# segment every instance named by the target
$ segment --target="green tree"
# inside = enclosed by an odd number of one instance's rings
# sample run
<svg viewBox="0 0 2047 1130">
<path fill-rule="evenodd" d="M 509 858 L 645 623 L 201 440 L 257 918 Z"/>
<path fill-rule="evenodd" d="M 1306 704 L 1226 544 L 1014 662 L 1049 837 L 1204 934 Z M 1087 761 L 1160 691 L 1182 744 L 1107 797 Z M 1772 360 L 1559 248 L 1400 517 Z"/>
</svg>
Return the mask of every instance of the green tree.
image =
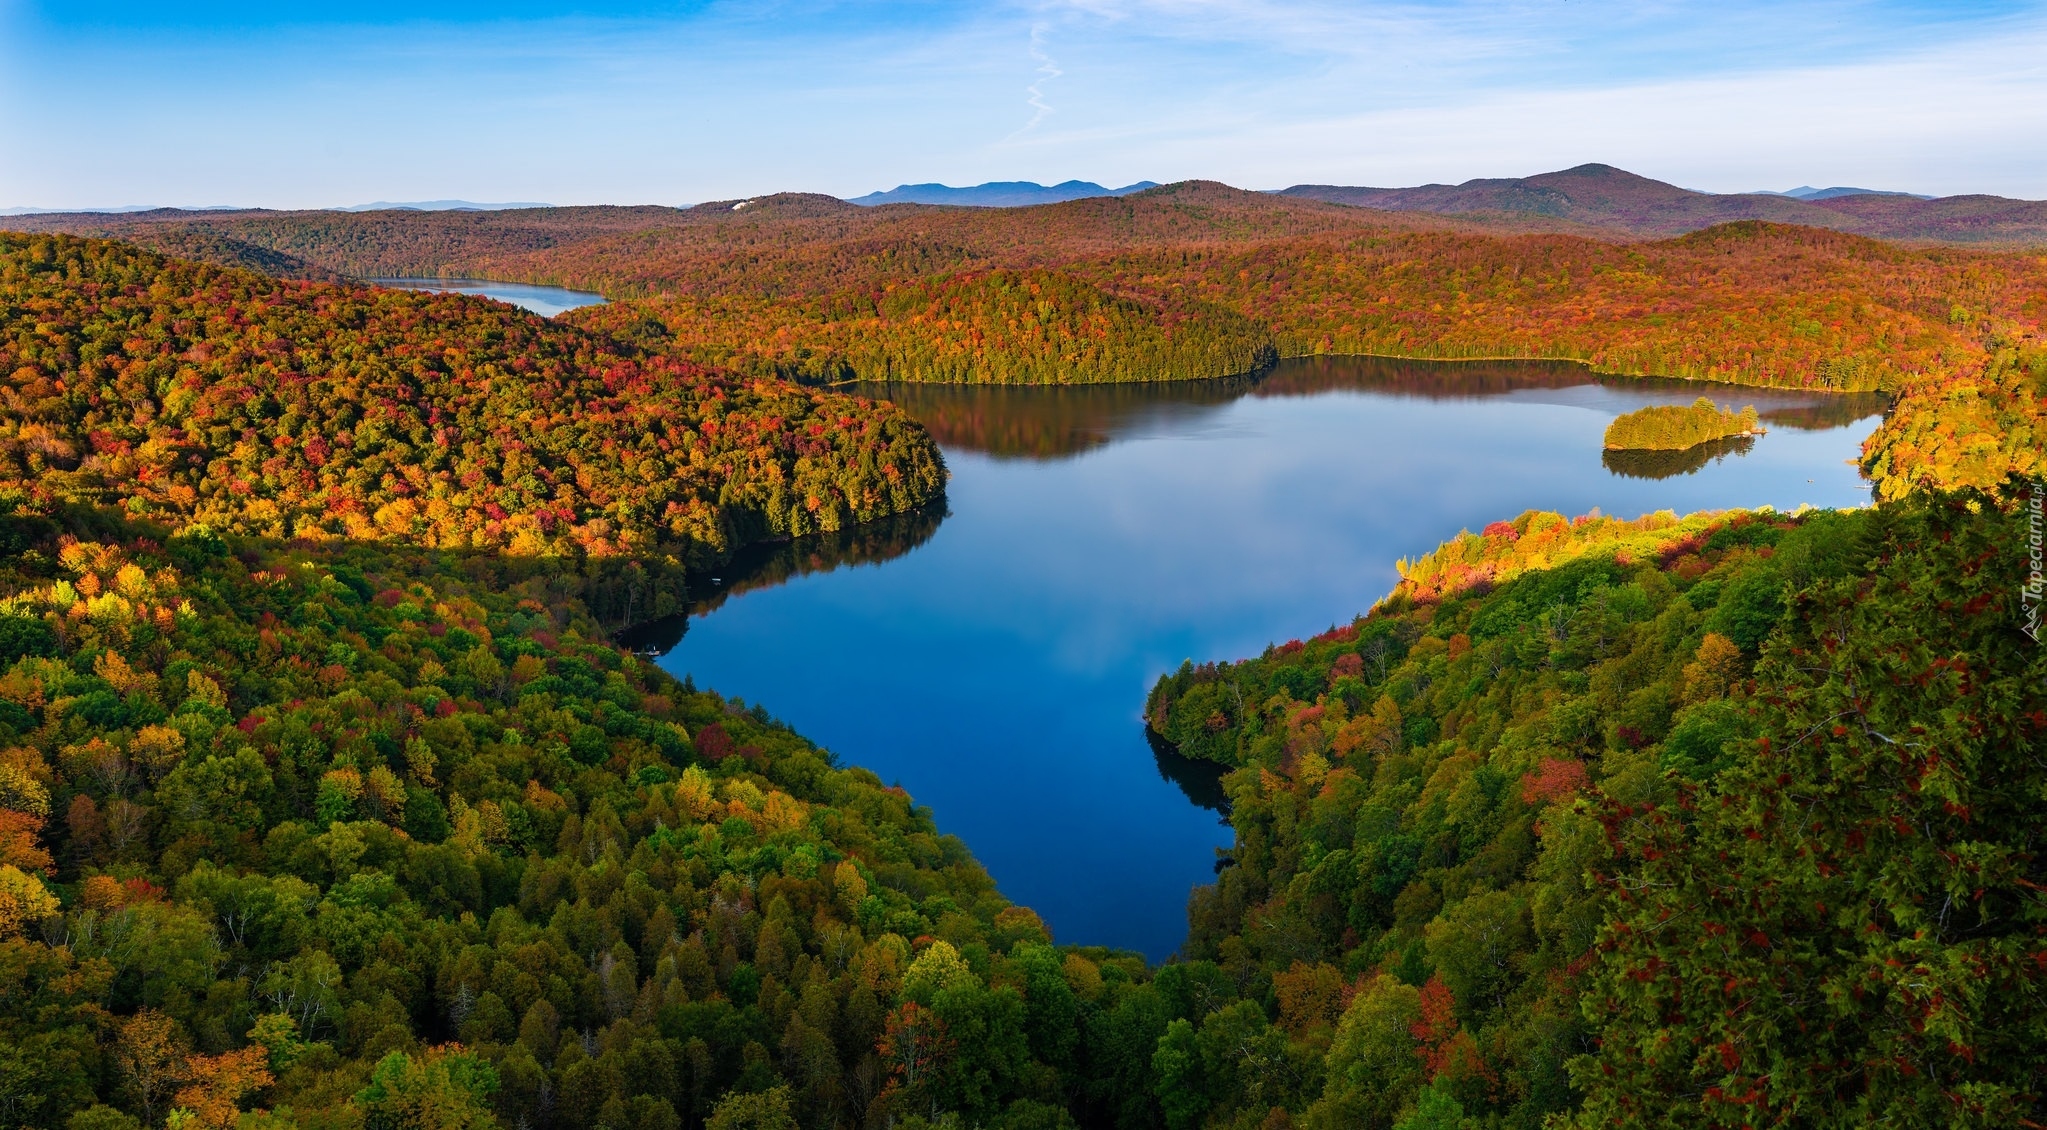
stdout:
<svg viewBox="0 0 2047 1130">
<path fill-rule="evenodd" d="M 791 1108 L 791 1096 L 788 1088 L 778 1086 L 762 1092 L 733 1092 L 721 1098 L 706 1123 L 706 1130 L 797 1130 L 798 1125 Z"/>
<path fill-rule="evenodd" d="M 428 1049 L 420 1058 L 393 1050 L 372 1068 L 368 1085 L 354 1095 L 353 1103 L 362 1110 L 365 1130 L 482 1130 L 497 1125 L 488 1100 L 499 1088 L 499 1078 L 493 1066 L 456 1045 Z"/>
<path fill-rule="evenodd" d="M 1757 670 L 1761 735 L 1710 786 L 1684 789 L 1677 806 L 1615 807 L 1605 819 L 1627 854 L 1583 1008 L 1600 1033 L 1600 1050 L 1573 1067 L 1586 1098 L 1579 1124 L 2017 1126 L 2040 1117 L 2039 1079 L 2047 1076 L 2047 1019 L 2037 961 L 2047 916 L 2037 877 L 2046 849 L 2040 803 L 2047 794 L 2047 654 L 2015 632 L 2011 598 L 2027 573 L 2023 519 L 1982 496 L 1933 498 L 1885 508 L 1871 516 L 1859 548 L 1872 571 L 1817 583 L 1798 594 Z"/>
</svg>

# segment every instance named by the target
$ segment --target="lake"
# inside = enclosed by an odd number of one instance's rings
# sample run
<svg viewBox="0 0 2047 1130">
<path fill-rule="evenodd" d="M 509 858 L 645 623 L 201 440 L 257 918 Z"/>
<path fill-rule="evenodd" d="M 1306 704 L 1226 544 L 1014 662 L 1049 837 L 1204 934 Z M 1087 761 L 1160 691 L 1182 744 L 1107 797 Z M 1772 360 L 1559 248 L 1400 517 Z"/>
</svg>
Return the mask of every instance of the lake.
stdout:
<svg viewBox="0 0 2047 1130">
<path fill-rule="evenodd" d="M 1213 770 L 1150 748 L 1139 715 L 1152 681 L 1184 659 L 1233 659 L 1352 620 L 1395 584 L 1394 560 L 1530 508 L 1633 516 L 1654 510 L 1863 505 L 1870 496 L 1852 461 L 1883 408 L 1878 397 L 1830 397 L 1664 381 L 1601 380 L 1571 365 L 1432 364 L 1359 358 L 1286 361 L 1261 379 L 1060 388 L 865 386 L 858 391 L 895 400 L 930 426 L 952 471 L 945 508 L 838 535 L 755 550 L 707 590 L 678 642 L 674 621 L 640 637 L 669 671 L 766 709 L 839 756 L 904 786 L 985 864 L 1008 898 L 1038 910 L 1061 942 L 1123 946 L 1163 959 L 1185 940 L 1185 901 L 1230 841 Z M 1630 461 L 1602 455 L 1602 432 L 1615 415 L 1652 403 L 1688 403 L 1703 393 L 1735 407 L 1754 403 L 1771 431 L 1749 443 Z"/>
<path fill-rule="evenodd" d="M 402 289 L 475 295 L 515 305 L 546 317 L 584 306 L 603 304 L 606 300 L 599 294 L 556 287 L 473 279 L 411 278 L 379 278 L 368 280 L 376 285 Z"/>
</svg>

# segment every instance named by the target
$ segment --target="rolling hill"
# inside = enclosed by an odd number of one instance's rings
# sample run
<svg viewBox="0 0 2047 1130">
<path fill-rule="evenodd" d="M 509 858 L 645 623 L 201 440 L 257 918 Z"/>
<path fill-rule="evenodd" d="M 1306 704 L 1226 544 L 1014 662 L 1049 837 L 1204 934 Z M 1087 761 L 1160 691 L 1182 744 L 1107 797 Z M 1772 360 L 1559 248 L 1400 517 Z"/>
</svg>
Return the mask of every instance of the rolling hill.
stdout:
<svg viewBox="0 0 2047 1130">
<path fill-rule="evenodd" d="M 614 302 L 565 319 L 626 349 L 738 373 L 819 383 L 863 378 L 1052 384 L 1205 378 L 1244 372 L 1273 357 L 1326 353 L 1449 359 L 1537 358 L 1581 361 L 1603 372 L 1840 391 L 1882 390 L 1902 399 L 1868 458 L 1887 496 L 1924 480 L 1988 485 L 2037 465 L 2037 357 L 2047 316 L 2047 262 L 1995 248 L 2036 227 L 2025 201 L 1848 196 L 1817 204 L 1766 196 L 1711 197 L 1597 166 L 1512 184 L 1466 186 L 1456 208 L 1521 201 L 1523 206 L 1454 214 L 1363 207 L 1197 181 L 1029 208 L 864 207 L 823 195 L 790 193 L 680 208 L 583 207 L 480 212 L 167 212 L 19 217 L 8 225 L 117 237 L 178 254 L 288 276 L 446 275 L 565 285 L 603 293 Z M 1683 226 L 1708 220 L 1713 202 L 1831 223 L 1822 226 L 1743 218 L 1667 239 L 1618 238 L 1611 225 Z M 1852 223 L 1887 229 L 1946 227 L 1975 247 L 1912 247 L 1828 229 Z M 1955 421 L 1997 422 L 1986 445 Z"/>
<path fill-rule="evenodd" d="M 847 202 L 867 206 L 896 203 L 992 207 L 1011 207 L 1064 202 L 1068 200 L 1107 196 L 1122 196 L 1156 187 L 1158 182 L 1144 180 L 1115 190 L 1090 181 L 1070 180 L 1051 186 L 1025 181 L 990 182 L 968 187 L 954 187 L 936 183 L 906 184 L 851 199 Z"/>
<path fill-rule="evenodd" d="M 1908 194 L 1833 189 L 1784 194 L 1761 193 L 1717 194 L 1697 192 L 1597 163 L 1530 177 L 1476 179 L 1456 185 L 1433 184 L 1401 189 L 1297 184 L 1279 194 L 1386 211 L 1412 211 L 1470 217 L 1529 216 L 1569 221 L 1613 234 L 1638 237 L 1672 236 L 1736 220 L 1759 220 L 1831 229 L 1897 241 L 1967 245 L 2047 245 L 2047 202 L 1974 195 L 1930 199 Z"/>
</svg>

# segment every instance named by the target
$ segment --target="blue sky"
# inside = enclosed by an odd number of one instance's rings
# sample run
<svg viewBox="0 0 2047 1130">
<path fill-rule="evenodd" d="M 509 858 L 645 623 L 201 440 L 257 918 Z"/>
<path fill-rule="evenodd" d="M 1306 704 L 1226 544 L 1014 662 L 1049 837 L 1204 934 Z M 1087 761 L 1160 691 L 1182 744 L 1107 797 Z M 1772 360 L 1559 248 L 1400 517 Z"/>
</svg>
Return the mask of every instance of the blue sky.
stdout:
<svg viewBox="0 0 2047 1130">
<path fill-rule="evenodd" d="M 0 3 L 0 207 L 251 204 L 291 208 L 425 198 L 681 204 L 792 188 L 848 195 L 915 181 L 1217 179 L 1253 189 L 1307 182 L 1392 185 L 1528 174 L 1595 160 L 1715 192 L 1830 184 L 2047 197 L 2047 3 L 1651 2 L 1511 0 L 1501 3 L 1327 3 L 1320 0 L 1058 0 L 1012 4 L 713 3 L 373 0 L 357 3 Z"/>
</svg>

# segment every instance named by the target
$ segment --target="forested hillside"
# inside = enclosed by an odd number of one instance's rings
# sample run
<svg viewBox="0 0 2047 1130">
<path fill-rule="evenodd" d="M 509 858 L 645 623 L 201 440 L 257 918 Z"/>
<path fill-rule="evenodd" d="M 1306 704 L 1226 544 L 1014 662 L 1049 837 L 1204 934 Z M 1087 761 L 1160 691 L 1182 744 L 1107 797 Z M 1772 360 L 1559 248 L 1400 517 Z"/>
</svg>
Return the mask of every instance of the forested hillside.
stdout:
<svg viewBox="0 0 2047 1130">
<path fill-rule="evenodd" d="M 1146 340 L 1179 330 L 1264 344 L 1284 357 L 1328 353 L 1441 358 L 1534 357 L 1581 360 L 1603 371 L 1798 388 L 1896 391 L 1918 378 L 1947 378 L 1985 363 L 1979 321 L 2037 329 L 2043 269 L 2035 260 L 1906 251 L 1831 233 L 1748 224 L 1658 244 L 1623 246 L 1576 238 L 1384 233 L 1271 241 L 1248 247 L 1149 248 L 1033 272 L 1043 292 L 1033 316 L 1005 307 L 960 256 L 921 263 L 911 254 L 838 264 L 838 248 L 805 247 L 783 255 L 783 273 L 759 288 L 680 280 L 678 297 L 576 311 L 571 321 L 621 330 L 650 315 L 683 355 L 755 361 L 793 355 L 843 358 L 823 372 L 874 378 L 961 379 L 947 368 L 892 360 L 918 348 L 974 357 L 980 379 L 1014 372 L 1069 381 L 1223 375 L 1248 368 L 1246 347 L 1215 358 L 1239 366 L 1125 368 L 1120 357 L 1154 348 Z M 1104 356 L 1069 345 L 1044 376 L 1029 364 L 1041 354 L 1039 321 L 1081 326 L 1103 292 L 1120 297 L 1133 317 L 1097 331 L 1115 334 Z M 848 345 L 865 339 L 880 346 L 855 357 Z"/>
<path fill-rule="evenodd" d="M 459 275 L 499 256 L 561 248 L 596 237 L 643 230 L 674 222 L 684 213 L 670 208 L 583 207 L 492 210 L 390 210 L 369 212 L 236 210 L 199 212 L 167 209 L 141 213 L 59 213 L 8 218 L 5 226 L 22 231 L 49 231 L 120 239 L 181 256 L 186 249 L 205 250 L 207 240 L 233 241 L 224 251 L 238 257 L 224 263 L 218 254 L 195 254 L 188 257 L 229 265 L 252 265 L 239 258 L 238 247 L 255 247 L 344 276 L 361 279 L 413 275 Z"/>
<path fill-rule="evenodd" d="M 1188 181 L 1135 194 L 1023 209 L 861 208 L 825 197 L 785 194 L 687 209 L 541 209 L 486 213 L 260 213 L 25 217 L 14 223 L 133 236 L 279 272 L 474 275 L 594 288 L 617 301 L 563 317 L 630 346 L 644 366 L 660 356 L 752 375 L 822 383 L 849 380 L 1069 383 L 1214 377 L 1253 371 L 1271 357 L 1345 353 L 1440 359 L 1541 358 L 1579 361 L 1605 372 L 1832 391 L 1884 391 L 1897 406 L 1865 452 L 1865 467 L 1890 499 L 1926 482 L 1968 482 L 1985 489 L 2038 468 L 2047 262 L 2035 254 L 1898 247 L 1841 233 L 1747 220 L 1646 244 L 1540 230 L 1546 225 L 1368 210 Z"/>
<path fill-rule="evenodd" d="M 2037 479 L 2047 470 L 2047 339 L 2036 332 L 2029 336 L 1997 341 L 1993 356 L 1980 368 L 1946 380 L 1925 380 L 1914 384 L 1896 403 L 1864 447 L 1863 471 L 1875 481 L 1878 498 L 1897 500 L 1918 487 L 1995 489 L 2011 475 Z"/>
<path fill-rule="evenodd" d="M 346 273 L 474 275 L 587 287 L 628 302 L 569 316 L 694 358 L 807 377 L 1080 381 L 1215 376 L 1250 367 L 1267 343 L 1284 357 L 1329 352 L 1444 358 L 1541 357 L 1583 360 L 1604 371 L 1807 388 L 1902 390 L 1923 379 L 1943 382 L 1979 371 L 1999 342 L 2040 332 L 2047 270 L 2037 255 L 1897 247 L 1834 232 L 1755 222 L 1731 223 L 1661 242 L 1631 243 L 1413 213 L 1373 211 L 1188 181 L 1135 194 L 1025 209 L 858 208 L 829 198 L 788 194 L 686 209 L 549 209 L 491 213 L 277 213 L 132 217 L 32 217 L 17 221 L 157 240 L 175 232 L 238 241 Z M 1037 289 L 1025 310 L 1004 294 L 1014 279 Z"/>
<path fill-rule="evenodd" d="M 2030 534 L 2015 471 L 2037 467 L 2047 392 L 2035 261 L 1901 250 L 1797 229 L 1739 227 L 1642 247 L 1448 233 L 1344 233 L 1342 210 L 1176 186 L 1076 208 L 1068 235 L 1031 244 L 1034 219 L 990 212 L 1014 264 L 956 242 L 958 215 L 886 206 L 875 224 L 927 224 L 928 243 L 805 243 L 804 226 L 869 224 L 802 197 L 696 216 L 697 227 L 755 240 L 724 291 L 708 258 L 668 297 L 554 322 L 474 300 L 276 278 L 68 236 L 0 236 L 0 1124 L 67 1130 L 663 1130 L 1437 1127 L 1863 1125 L 2019 1126 L 2046 1121 L 2047 1011 L 2040 999 L 2047 658 L 2019 629 Z M 1059 946 L 908 798 L 744 705 L 672 680 L 606 636 L 679 600 L 684 572 L 771 535 L 833 530 L 846 560 L 891 554 L 929 534 L 945 473 L 928 434 L 891 406 L 702 364 L 817 377 L 856 356 L 931 378 L 1076 379 L 1074 365 L 1216 364 L 1267 341 L 1311 350 L 1343 329 L 1452 352 L 1492 340 L 1707 364 L 1716 379 L 1898 390 L 1901 400 L 1868 449 L 1882 505 L 1869 511 L 1569 519 L 1530 512 L 1402 564 L 1396 593 L 1356 622 L 1236 664 L 1188 664 L 1154 689 L 1144 718 L 1162 742 L 1225 767 L 1236 845 L 1192 907 L 1183 961 Z M 1008 451 L 1086 442 L 1056 420 L 1014 436 L 965 388 L 946 425 Z M 792 573 L 833 563 L 794 545 L 773 566 Z"/>
<path fill-rule="evenodd" d="M 815 384 L 852 380 L 986 384 L 1087 384 L 1217 377 L 1257 371 L 1277 357 L 1271 336 L 1260 326 L 1228 310 L 1194 301 L 1118 296 L 1063 272 L 998 270 L 917 280 L 873 289 L 767 302 L 736 302 L 730 299 L 657 298 L 602 308 L 573 320 L 578 324 L 605 330 L 655 351 L 710 365 Z"/>
<path fill-rule="evenodd" d="M 1186 755 L 1224 763 L 1237 842 L 1217 884 L 1194 899 L 1188 950 L 1253 1001 L 1172 1027 L 1156 1060 L 1169 1125 L 1250 1125 L 1277 1104 L 1313 1127 L 1609 1125 L 2018 1126 L 2040 1119 L 2047 1013 L 2040 996 L 2042 747 L 2047 745 L 2047 654 L 2018 631 L 2026 517 L 1988 497 L 1921 496 L 1874 511 L 1571 520 L 1533 512 L 1406 564 L 1400 589 L 1367 618 L 1240 663 L 1189 665 L 1160 682 L 1147 707 L 1149 725 Z"/>
<path fill-rule="evenodd" d="M 759 483 L 873 484 L 875 509 L 931 498 L 943 476 L 928 437 L 884 405 L 633 359 L 592 337 L 484 303 L 271 280 L 87 241 L 39 236 L 8 245 L 5 278 L 11 480 L 0 484 L 0 1124 L 56 1128 L 593 1128 L 612 1130 L 865 1125 L 964 1111 L 978 1125 L 1051 1128 L 1119 1099 L 1083 1063 L 1119 1061 L 1126 1000 L 1150 975 L 1137 958 L 1052 949 L 1034 914 L 1005 904 L 969 853 L 908 799 L 751 709 L 675 681 L 613 645 L 595 612 L 625 596 L 601 562 L 658 567 L 735 548 L 685 529 L 605 548 L 571 536 L 584 497 L 622 519 L 676 477 L 749 527 L 794 532 L 798 518 L 761 513 Z M 386 520 L 395 506 L 449 488 L 450 451 L 525 467 L 528 482 L 461 467 L 462 513 L 423 507 L 425 521 Z M 474 537 L 474 510 L 496 521 L 546 511 L 571 531 L 535 545 Z M 661 467 L 638 443 L 732 461 Z M 355 499 L 378 504 L 374 526 L 351 521 Z"/>
<path fill-rule="evenodd" d="M 1673 236 L 1727 222 L 1750 219 L 1832 229 L 1875 238 L 1956 245 L 2002 245 L 2018 249 L 2047 247 L 2047 202 L 1978 195 L 1929 199 L 1901 193 L 1858 193 L 1797 199 L 1772 193 L 1708 193 L 1689 190 L 1597 163 L 1525 178 L 1483 178 L 1456 185 L 1437 184 L 1391 189 L 1302 184 L 1282 191 L 1285 195 L 1378 209 L 1486 216 L 1542 216 L 1623 236 Z"/>
<path fill-rule="evenodd" d="M 508 586 L 430 551 L 360 542 L 280 545 L 189 528 L 172 534 L 69 508 L 41 512 L 10 494 L 0 630 L 0 1061 L 0 1115 L 10 1127 L 229 1127 L 577 1127 L 785 1126 L 763 1110 L 826 1126 L 946 1109 L 1017 1127 L 1051 1126 L 1078 1083 L 1076 1016 L 1117 1000 L 1142 963 L 1055 954 L 1034 915 L 1003 903 L 979 865 L 910 801 L 749 708 L 685 686 L 611 646 L 588 616 L 538 578 Z"/>
<path fill-rule="evenodd" d="M 100 500 L 140 517 L 275 538 L 395 540 L 441 548 L 595 562 L 706 565 L 757 539 L 839 528 L 922 505 L 943 491 L 943 465 L 924 430 L 891 406 L 777 382 L 730 378 L 486 301 L 371 288 L 297 283 L 165 258 L 124 245 L 54 236 L 0 236 L 0 369 L 7 412 L 0 426 L 0 485 L 15 484 L 39 499 Z"/>
</svg>

